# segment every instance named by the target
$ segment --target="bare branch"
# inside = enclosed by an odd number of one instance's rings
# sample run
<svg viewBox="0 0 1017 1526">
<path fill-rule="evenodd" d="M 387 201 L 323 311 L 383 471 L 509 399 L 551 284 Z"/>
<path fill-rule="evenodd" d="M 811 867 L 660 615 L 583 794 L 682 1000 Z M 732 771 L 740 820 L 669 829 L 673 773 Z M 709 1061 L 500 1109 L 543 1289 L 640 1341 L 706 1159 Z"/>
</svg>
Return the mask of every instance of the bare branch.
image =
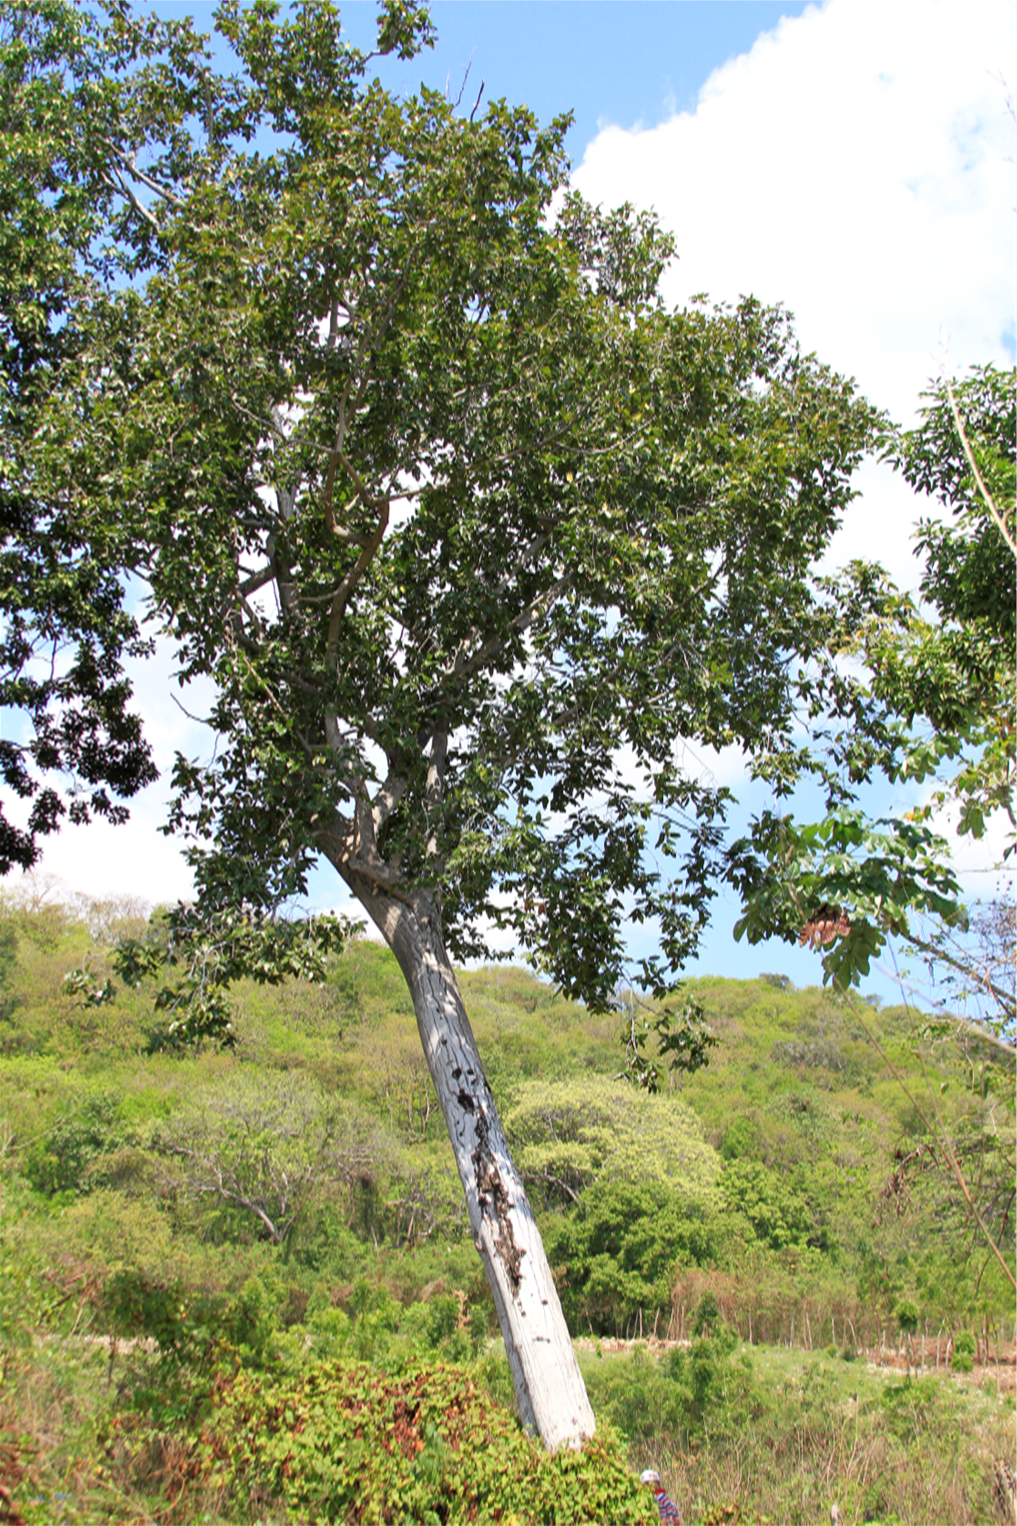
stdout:
<svg viewBox="0 0 1017 1526">
<path fill-rule="evenodd" d="M 440 866 L 440 845 L 438 828 L 444 797 L 444 781 L 448 740 L 447 724 L 443 715 L 434 732 L 431 742 L 431 754 L 428 766 L 426 788 L 426 809 L 428 825 L 428 832 L 425 850 L 425 858 L 434 861 Z"/>
<path fill-rule="evenodd" d="M 330 667 L 335 665 L 337 654 L 340 623 L 350 595 L 369 567 L 382 543 L 389 522 L 389 502 L 387 498 L 382 503 L 377 527 L 362 551 L 357 561 L 336 591 L 331 608 L 327 644 L 327 660 Z"/>
<path fill-rule="evenodd" d="M 946 384 L 947 393 L 955 423 L 965 456 L 971 469 L 980 492 L 1009 549 L 1017 558 L 1017 544 L 982 477 L 970 446 L 952 386 L 949 379 Z"/>
<path fill-rule="evenodd" d="M 268 564 L 258 572 L 250 574 L 238 587 L 237 592 L 241 598 L 245 598 L 275 579 L 276 574 L 274 566 Z"/>
<path fill-rule="evenodd" d="M 905 942 L 937 961 L 941 961 L 974 981 L 1005 1010 L 1012 1012 L 1013 995 L 995 984 L 987 973 L 973 971 L 970 965 L 953 956 L 946 949 L 931 943 L 909 930 L 899 934 Z M 1015 1053 L 1014 1045 L 1000 1038 L 988 1028 L 978 1024 L 975 1028 L 979 1036 L 998 1047 L 1012 1057 Z"/>
<path fill-rule="evenodd" d="M 453 106 L 453 110 L 457 110 L 461 103 L 464 91 L 468 80 L 476 50 L 472 51 L 466 68 L 458 96 Z M 447 94 L 447 84 L 446 86 L 446 96 Z"/>
<path fill-rule="evenodd" d="M 545 590 L 511 621 L 505 633 L 484 643 L 471 657 L 464 659 L 461 648 L 452 665 L 447 671 L 447 676 L 458 680 L 471 676 L 491 657 L 504 648 L 510 639 L 525 632 L 542 614 L 546 612 L 571 584 L 571 576 L 567 575 Z"/>
<path fill-rule="evenodd" d="M 375 798 L 372 810 L 375 833 L 379 834 L 405 792 L 407 785 L 405 778 L 390 775 Z"/>
<path fill-rule="evenodd" d="M 119 172 L 114 170 L 115 179 L 104 173 L 103 177 L 104 183 L 116 194 L 121 195 L 126 199 L 137 213 L 152 227 L 158 231 L 160 225 L 157 219 L 123 180 Z"/>
<path fill-rule="evenodd" d="M 155 180 L 137 167 L 135 160 L 129 157 L 121 150 L 115 150 L 119 159 L 131 176 L 163 199 L 177 210 L 183 210 L 186 205 L 185 201 L 178 197 L 166 187 Z"/>
</svg>

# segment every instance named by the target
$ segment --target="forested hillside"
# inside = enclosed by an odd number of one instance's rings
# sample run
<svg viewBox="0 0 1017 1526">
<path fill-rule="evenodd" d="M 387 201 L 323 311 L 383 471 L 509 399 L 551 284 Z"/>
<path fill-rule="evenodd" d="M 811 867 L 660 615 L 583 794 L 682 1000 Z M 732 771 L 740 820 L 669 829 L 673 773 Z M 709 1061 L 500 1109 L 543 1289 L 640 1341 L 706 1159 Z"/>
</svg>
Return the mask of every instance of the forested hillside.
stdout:
<svg viewBox="0 0 1017 1526">
<path fill-rule="evenodd" d="M 717 1041 L 708 1067 L 654 1096 L 620 1079 L 625 1010 L 594 1017 L 522 971 L 501 966 L 462 974 L 461 984 L 498 1107 L 535 1207 L 604 1440 L 578 1463 L 533 1453 L 511 1419 L 512 1388 L 404 982 L 389 951 L 359 939 L 333 962 L 325 983 L 237 988 L 236 1051 L 174 1049 L 147 987 L 89 1006 L 80 994 L 104 986 L 110 943 L 145 926 L 129 907 L 81 902 L 74 908 L 6 900 L 0 925 L 0 1043 L 3 1049 L 4 1283 L 3 1519 L 65 1521 L 243 1519 L 295 1520 L 635 1520 L 646 1506 L 624 1464 L 661 1466 L 694 1520 L 822 1519 L 835 1498 L 846 1520 L 977 1521 L 1003 1509 L 994 1463 L 1013 1452 L 1013 1300 L 946 1162 L 955 1158 L 987 1228 L 1013 1220 L 1013 1063 L 971 1030 L 768 978 L 698 980 L 693 989 Z"/>
</svg>

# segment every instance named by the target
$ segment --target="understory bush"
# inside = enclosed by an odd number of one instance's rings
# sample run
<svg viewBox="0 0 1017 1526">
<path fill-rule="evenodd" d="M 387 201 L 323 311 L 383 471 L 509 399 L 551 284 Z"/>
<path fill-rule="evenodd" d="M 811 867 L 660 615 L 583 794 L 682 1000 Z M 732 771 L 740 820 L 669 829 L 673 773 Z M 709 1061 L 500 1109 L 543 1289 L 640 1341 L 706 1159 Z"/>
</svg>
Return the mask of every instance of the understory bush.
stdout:
<svg viewBox="0 0 1017 1526">
<path fill-rule="evenodd" d="M 857 1091 L 821 1043 L 862 1065 L 861 1039 L 826 994 L 729 981 L 700 983 L 723 1046 L 674 1096 L 645 1097 L 617 1084 L 617 1014 L 591 1015 L 518 970 L 466 972 L 463 984 L 503 1117 L 509 1117 L 547 1247 L 598 1420 L 598 1442 L 588 1455 L 548 1459 L 518 1430 L 509 1366 L 398 968 L 386 949 L 353 944 L 322 989 L 296 981 L 281 994 L 245 986 L 237 1001 L 238 1054 L 148 1055 L 142 1042 L 151 996 L 123 992 L 114 1007 L 75 1008 L 60 983 L 87 950 L 86 931 L 53 923 L 0 946 L 16 1005 L 0 1006 L 4 1216 L 0 1222 L 0 1480 L 25 1526 L 157 1521 L 169 1526 L 310 1526 L 311 1522 L 638 1521 L 646 1507 L 610 1435 L 624 1433 L 629 1469 L 657 1467 L 688 1523 L 823 1522 L 835 1497 L 844 1521 L 954 1526 L 997 1519 L 994 1463 L 1013 1454 L 1013 1396 L 1006 1383 L 1013 1296 L 962 1228 L 961 1209 L 937 1181 L 888 1082 Z M 610 1337 L 655 1333 L 684 1341 L 671 1352 L 612 1352 Z M 1005 1208 L 1013 1174 L 979 1145 L 978 1168 L 995 1171 Z M 915 1175 L 890 1199 L 885 1183 L 902 1150 Z M 898 1368 L 870 1368 L 863 1356 L 873 1346 L 895 1353 Z"/>
<path fill-rule="evenodd" d="M 219 1509 L 230 1518 L 245 1518 L 283 1504 L 288 1520 L 357 1525 L 361 1523 L 526 1522 L 534 1526 L 603 1521 L 652 1522 L 656 1514 L 653 1500 L 630 1472 L 620 1446 L 609 1433 L 598 1437 L 581 1452 L 547 1453 L 461 1369 L 440 1363 L 417 1363 L 391 1375 L 357 1362 L 319 1363 L 298 1376 L 276 1382 L 261 1374 L 240 1373 L 219 1383 L 200 1442 L 200 1478 L 219 1495 Z"/>
</svg>

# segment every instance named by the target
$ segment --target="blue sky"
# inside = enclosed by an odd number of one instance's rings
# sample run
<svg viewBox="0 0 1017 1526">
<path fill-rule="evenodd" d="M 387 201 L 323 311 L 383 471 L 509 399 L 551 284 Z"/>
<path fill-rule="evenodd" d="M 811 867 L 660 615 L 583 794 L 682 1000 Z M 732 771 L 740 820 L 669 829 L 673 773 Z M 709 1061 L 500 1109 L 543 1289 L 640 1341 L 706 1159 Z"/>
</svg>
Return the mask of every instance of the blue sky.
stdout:
<svg viewBox="0 0 1017 1526">
<path fill-rule="evenodd" d="M 500 98 L 529 106 L 543 124 L 567 110 L 575 115 L 567 145 L 576 162 L 602 125 L 653 126 L 676 112 L 694 108 L 702 85 L 719 66 L 750 49 L 759 35 L 806 8 L 802 0 L 615 0 L 438 0 L 429 7 L 438 42 L 408 65 L 384 60 L 374 66 L 386 82 L 406 93 L 421 83 L 457 96 L 469 70 L 463 100 L 475 101 L 483 80 L 485 101 Z M 337 0 L 342 26 L 350 41 L 367 52 L 374 46 L 379 0 Z M 191 14 L 211 32 L 213 5 L 185 0 L 158 0 L 152 8 L 165 17 Z"/>
<path fill-rule="evenodd" d="M 654 126 L 678 111 L 694 109 L 701 87 L 717 67 L 751 48 L 759 34 L 776 26 L 782 16 L 799 15 L 805 3 L 780 4 L 767 0 L 684 0 L 681 4 L 659 0 L 569 0 L 440 0 L 429 8 L 439 37 L 434 51 L 425 51 L 405 73 L 457 97 L 469 68 L 463 99 L 472 105 L 483 80 L 485 100 L 501 98 L 529 106 L 543 123 L 568 110 L 576 117 L 566 143 L 576 163 L 602 126 Z M 369 48 L 377 7 L 373 0 L 356 0 L 342 7 L 343 24 L 356 45 Z"/>
<path fill-rule="evenodd" d="M 653 206 L 676 235 L 679 257 L 664 286 L 674 305 L 700 290 L 727 301 L 747 291 L 792 308 L 804 346 L 858 380 L 865 393 L 903 422 L 913 421 L 922 386 L 943 367 L 952 372 L 986 361 L 1013 362 L 1015 301 L 1014 126 L 1006 101 L 1017 80 L 1017 9 L 1005 0 L 881 0 L 829 0 L 825 5 L 595 0 L 438 0 L 432 7 L 439 45 L 406 66 L 381 62 L 380 73 L 407 93 L 421 81 L 472 103 L 483 80 L 485 97 L 528 103 L 542 122 L 565 110 L 576 116 L 567 140 L 577 186 L 591 201 Z M 75 891 L 131 890 L 153 901 L 187 894 L 188 875 L 173 844 L 157 835 L 167 792 L 161 783 L 136 805 L 128 828 L 67 830 L 48 847 L 43 868 Z M 832 549 L 830 566 L 857 555 L 880 558 L 905 585 L 915 583 L 909 540 L 921 506 L 887 469 L 869 462 L 858 476 L 859 499 Z M 722 903 L 700 965 L 731 975 L 779 969 L 802 985 L 820 977 L 818 957 L 780 946 L 749 950 L 730 941 L 735 906 Z M 176 748 L 195 757 L 207 743 L 173 703 L 169 655 L 164 653 L 135 682 L 165 776 Z M 989 888 L 999 843 L 957 856 L 970 894 Z M 355 0 L 342 8 L 343 23 L 358 46 L 371 46 L 376 0 Z M 737 787 L 742 772 L 737 758 L 705 759 L 716 777 Z M 318 906 L 337 903 L 332 871 L 316 876 L 311 897 Z M 162 3 L 163 15 L 191 11 L 211 27 L 211 5 Z M 887 797 L 887 808 L 914 802 Z"/>
</svg>

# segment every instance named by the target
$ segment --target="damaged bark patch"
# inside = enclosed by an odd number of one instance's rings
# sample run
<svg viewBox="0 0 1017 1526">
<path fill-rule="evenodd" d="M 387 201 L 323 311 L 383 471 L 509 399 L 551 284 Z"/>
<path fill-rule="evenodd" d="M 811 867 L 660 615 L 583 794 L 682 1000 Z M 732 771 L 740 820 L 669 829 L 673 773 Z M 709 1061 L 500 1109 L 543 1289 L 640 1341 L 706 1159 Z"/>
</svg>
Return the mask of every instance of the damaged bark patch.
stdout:
<svg viewBox="0 0 1017 1526">
<path fill-rule="evenodd" d="M 499 1229 L 494 1239 L 494 1248 L 505 1269 L 514 1294 L 518 1294 L 521 1283 L 521 1261 L 526 1252 L 516 1244 L 511 1215 L 512 1204 L 489 1144 L 486 1113 L 481 1109 L 476 1115 L 478 1141 L 472 1157 L 478 1188 L 478 1201 L 482 1212 L 494 1216 Z M 471 1101 L 469 1111 L 475 1112 Z"/>
</svg>

